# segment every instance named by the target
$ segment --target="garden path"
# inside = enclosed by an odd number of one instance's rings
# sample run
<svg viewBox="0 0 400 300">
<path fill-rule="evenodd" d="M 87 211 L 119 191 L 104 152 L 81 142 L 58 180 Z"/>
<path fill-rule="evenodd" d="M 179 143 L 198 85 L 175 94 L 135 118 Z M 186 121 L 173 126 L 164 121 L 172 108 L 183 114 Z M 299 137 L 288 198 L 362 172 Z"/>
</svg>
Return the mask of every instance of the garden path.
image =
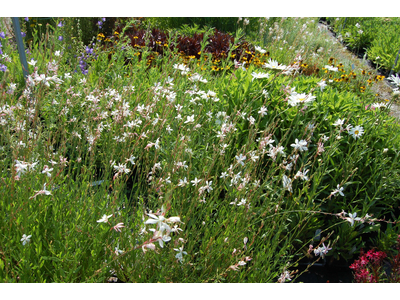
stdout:
<svg viewBox="0 0 400 300">
<path fill-rule="evenodd" d="M 373 66 L 369 60 L 361 58 L 357 56 L 353 53 L 347 49 L 343 49 L 342 55 L 348 60 L 354 61 L 355 65 L 364 69 L 368 71 L 372 71 L 374 73 L 381 74 Z M 382 81 L 380 81 L 374 84 L 372 88 L 375 93 L 379 94 L 379 98 L 382 100 L 386 99 L 393 100 L 393 95 L 392 97 L 394 86 L 385 79 Z M 332 42 L 341 43 L 337 38 L 335 33 L 330 26 L 323 22 L 319 22 L 318 27 L 322 29 L 322 31 L 326 33 L 332 41 Z M 390 110 L 390 115 L 395 117 L 400 121 L 400 105 L 393 101 L 391 101 Z"/>
</svg>

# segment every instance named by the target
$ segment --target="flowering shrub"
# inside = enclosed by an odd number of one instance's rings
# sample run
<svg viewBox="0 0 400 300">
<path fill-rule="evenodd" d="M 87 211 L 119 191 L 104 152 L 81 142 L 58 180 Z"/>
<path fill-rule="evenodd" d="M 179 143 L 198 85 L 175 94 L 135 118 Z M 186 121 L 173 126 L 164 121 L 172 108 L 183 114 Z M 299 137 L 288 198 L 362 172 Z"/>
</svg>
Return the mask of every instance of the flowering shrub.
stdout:
<svg viewBox="0 0 400 300">
<path fill-rule="evenodd" d="M 114 35 L 112 52 L 100 41 L 82 48 L 78 41 L 82 72 L 73 72 L 79 63 L 74 61 L 74 48 L 68 49 L 68 19 L 62 20 L 48 40 L 54 43 L 54 49 L 44 52 L 45 43 L 32 44 L 28 54 L 29 76 L 25 80 L 17 64 L 17 54 L 6 40 L 1 40 L 3 52 L 11 58 L 6 73 L 0 72 L 0 176 L 2 181 L 0 227 L 7 233 L 1 239 L 3 269 L 0 264 L 1 278 L 8 282 L 106 282 L 112 275 L 125 282 L 281 282 L 294 280 L 295 272 L 290 269 L 295 263 L 293 259 L 308 249 L 316 259 L 352 258 L 352 254 L 367 243 L 366 234 L 380 230 L 379 224 L 386 221 L 397 224 L 398 220 L 390 215 L 398 200 L 398 125 L 373 98 L 367 82 L 364 93 L 355 88 L 364 78 L 361 70 L 354 70 L 358 80 L 348 82 L 339 79 L 338 70 L 350 70 L 350 66 L 323 61 L 319 72 L 311 71 L 301 52 L 281 60 L 277 49 L 272 50 L 239 39 L 233 41 L 244 48 L 235 50 L 231 43 L 233 37 L 219 32 L 204 33 L 202 41 L 183 36 L 175 49 L 173 37 L 164 37 L 161 31 L 131 32 L 132 39 L 124 39 L 124 31 Z M 309 246 L 318 228 L 321 242 L 311 249 Z M 215 66 L 207 68 L 203 66 L 205 57 Z M 189 59 L 199 46 L 202 53 Z M 153 53 L 162 46 L 163 55 Z M 256 60 L 258 52 L 260 63 L 244 63 Z M 165 38 L 166 46 L 156 42 Z M 239 57 L 230 57 L 236 50 Z M 125 58 L 132 58 L 128 67 Z M 346 89 L 347 82 L 355 85 Z M 364 109 L 371 104 L 375 109 Z"/>
</svg>

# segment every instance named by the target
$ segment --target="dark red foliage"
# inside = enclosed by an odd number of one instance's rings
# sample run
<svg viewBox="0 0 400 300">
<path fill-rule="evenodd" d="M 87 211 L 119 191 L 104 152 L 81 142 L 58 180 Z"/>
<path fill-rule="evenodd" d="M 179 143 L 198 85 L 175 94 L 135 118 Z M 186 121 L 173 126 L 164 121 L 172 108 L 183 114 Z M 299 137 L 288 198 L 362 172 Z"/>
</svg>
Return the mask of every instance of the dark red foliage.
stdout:
<svg viewBox="0 0 400 300">
<path fill-rule="evenodd" d="M 163 55 L 167 46 L 171 50 L 176 47 L 177 52 L 187 57 L 200 58 L 201 45 L 203 41 L 204 37 L 203 33 L 195 34 L 191 37 L 187 36 L 178 36 L 175 45 L 168 45 L 169 34 L 158 29 L 153 29 L 146 34 L 147 30 L 133 27 L 131 27 L 123 33 L 130 39 L 132 47 L 136 47 L 138 48 L 146 46 L 148 47 L 149 51 L 157 52 L 158 54 Z M 234 37 L 229 34 L 215 30 L 213 35 L 209 36 L 207 40 L 208 44 L 203 51 L 206 53 L 211 53 L 214 59 L 220 59 L 227 58 L 229 52 L 234 42 Z M 232 55 L 231 60 L 239 60 L 239 58 L 249 61 L 254 55 L 254 47 L 245 41 L 240 39 L 236 49 L 232 51 Z M 112 37 L 107 37 L 111 40 L 119 40 L 119 36 L 122 31 L 122 26 L 118 26 L 115 31 Z M 112 43 L 108 43 L 107 46 L 112 46 Z M 139 54 L 139 59 L 142 57 Z"/>
</svg>

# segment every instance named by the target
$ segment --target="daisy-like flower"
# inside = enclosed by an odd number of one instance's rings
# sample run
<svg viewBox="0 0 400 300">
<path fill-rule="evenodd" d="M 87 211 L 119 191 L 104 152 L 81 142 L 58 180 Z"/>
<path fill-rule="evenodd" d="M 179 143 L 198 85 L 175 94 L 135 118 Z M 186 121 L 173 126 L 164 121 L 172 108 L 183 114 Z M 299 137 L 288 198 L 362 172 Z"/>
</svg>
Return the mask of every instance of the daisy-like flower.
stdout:
<svg viewBox="0 0 400 300">
<path fill-rule="evenodd" d="M 360 137 L 364 134 L 364 130 L 362 126 L 357 125 L 357 126 L 354 127 L 350 129 L 349 134 L 353 136 L 354 139 L 356 139 Z"/>
<path fill-rule="evenodd" d="M 382 102 L 378 102 L 380 103 L 373 103 L 372 106 L 374 108 L 386 108 L 387 106 L 387 104 Z"/>
<path fill-rule="evenodd" d="M 296 137 L 294 145 L 293 143 L 292 145 L 291 143 L 291 147 L 294 147 L 295 149 L 300 151 L 301 152 L 308 150 L 307 145 L 307 141 L 301 140 L 299 141 Z"/>
<path fill-rule="evenodd" d="M 98 223 L 107 223 L 109 218 L 113 216 L 112 215 L 108 215 L 108 216 L 105 214 L 104 214 L 101 219 L 97 220 Z"/>
<path fill-rule="evenodd" d="M 314 101 L 317 98 L 311 94 L 307 94 L 303 93 L 299 94 L 295 92 L 290 95 L 288 100 L 288 104 L 292 106 L 296 106 L 299 104 L 303 104 Z"/>
<path fill-rule="evenodd" d="M 398 74 L 395 75 L 397 76 L 391 75 L 392 76 L 388 78 L 388 80 L 397 85 L 400 87 L 400 78 Z"/>
<path fill-rule="evenodd" d="M 26 236 L 26 234 L 23 234 L 23 235 L 20 241 L 22 242 L 23 246 L 24 246 L 31 241 L 30 240 L 30 239 L 32 235 Z"/>
<path fill-rule="evenodd" d="M 186 176 L 183 180 L 181 179 L 179 179 L 180 183 L 179 181 L 178 186 L 182 186 L 183 187 L 187 184 L 188 184 Z"/>
<path fill-rule="evenodd" d="M 268 73 L 260 73 L 262 72 L 258 73 L 254 72 L 251 74 L 253 78 L 252 77 L 252 82 L 255 79 L 269 78 L 270 74 Z"/>
<path fill-rule="evenodd" d="M 287 68 L 287 66 L 283 65 L 278 65 L 280 64 L 276 61 L 271 59 L 269 59 L 268 62 L 263 65 L 264 68 L 268 68 L 272 69 L 283 70 Z"/>
<path fill-rule="evenodd" d="M 325 68 L 330 71 L 337 72 L 338 70 L 338 68 L 337 67 L 333 67 L 329 65 L 325 65 Z"/>
<path fill-rule="evenodd" d="M 255 46 L 255 49 L 256 51 L 261 53 L 262 54 L 266 53 L 266 50 L 265 50 L 258 46 Z"/>
</svg>

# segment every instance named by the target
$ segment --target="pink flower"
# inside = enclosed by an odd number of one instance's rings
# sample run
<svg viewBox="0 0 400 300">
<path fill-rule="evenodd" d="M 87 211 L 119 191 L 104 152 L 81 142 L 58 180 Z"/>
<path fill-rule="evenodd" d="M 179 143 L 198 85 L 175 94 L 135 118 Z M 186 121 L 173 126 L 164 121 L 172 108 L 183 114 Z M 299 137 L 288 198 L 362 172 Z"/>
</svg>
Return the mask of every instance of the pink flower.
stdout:
<svg viewBox="0 0 400 300">
<path fill-rule="evenodd" d="M 125 227 L 123 224 L 125 223 L 119 223 L 117 224 L 113 227 L 111 228 L 118 232 L 121 232 L 121 229 L 119 229 Z"/>
</svg>

